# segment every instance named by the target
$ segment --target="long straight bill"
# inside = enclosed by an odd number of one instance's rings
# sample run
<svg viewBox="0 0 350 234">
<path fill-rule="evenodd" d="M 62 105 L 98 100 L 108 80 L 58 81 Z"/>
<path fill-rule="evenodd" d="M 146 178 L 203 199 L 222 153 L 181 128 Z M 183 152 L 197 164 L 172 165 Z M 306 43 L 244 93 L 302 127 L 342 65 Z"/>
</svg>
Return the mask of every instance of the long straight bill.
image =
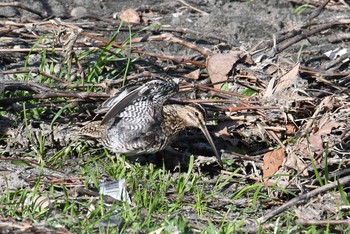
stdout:
<svg viewBox="0 0 350 234">
<path fill-rule="evenodd" d="M 212 139 L 209 132 L 206 127 L 207 126 L 201 126 L 201 128 L 200 128 L 208 141 L 211 146 L 214 153 L 217 159 L 220 166 L 223 167 L 223 163 L 220 156 Z"/>
</svg>

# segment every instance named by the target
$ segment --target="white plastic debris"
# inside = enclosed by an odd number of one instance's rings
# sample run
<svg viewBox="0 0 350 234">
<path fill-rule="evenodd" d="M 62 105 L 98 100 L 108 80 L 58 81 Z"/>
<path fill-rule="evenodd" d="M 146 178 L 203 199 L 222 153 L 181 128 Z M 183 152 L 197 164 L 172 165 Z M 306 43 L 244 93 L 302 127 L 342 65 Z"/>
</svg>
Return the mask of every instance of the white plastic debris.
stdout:
<svg viewBox="0 0 350 234">
<path fill-rule="evenodd" d="M 128 193 L 125 186 L 124 187 L 125 181 L 124 177 L 123 179 L 112 181 L 108 182 L 100 183 L 100 194 L 110 196 L 119 201 L 127 202 L 127 203 L 131 204 L 131 201 Z"/>
<path fill-rule="evenodd" d="M 183 15 L 183 12 L 176 12 L 178 13 L 173 13 L 172 16 L 176 18 L 177 18 Z"/>
<path fill-rule="evenodd" d="M 347 49 L 345 48 L 339 48 L 341 47 L 337 48 L 333 50 L 325 52 L 324 54 L 332 60 L 333 60 L 347 53 Z"/>
</svg>

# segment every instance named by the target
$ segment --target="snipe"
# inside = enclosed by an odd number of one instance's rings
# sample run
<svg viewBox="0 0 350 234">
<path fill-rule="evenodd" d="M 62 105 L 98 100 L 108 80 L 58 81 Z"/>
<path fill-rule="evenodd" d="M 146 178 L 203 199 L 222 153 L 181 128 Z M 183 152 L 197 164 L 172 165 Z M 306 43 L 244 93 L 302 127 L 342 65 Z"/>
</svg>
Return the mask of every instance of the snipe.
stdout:
<svg viewBox="0 0 350 234">
<path fill-rule="evenodd" d="M 205 125 L 204 111 L 200 106 L 192 105 L 164 104 L 170 96 L 178 92 L 178 84 L 174 82 L 171 78 L 157 78 L 157 79 L 145 81 L 126 87 L 123 92 L 106 100 L 98 111 L 98 113 L 106 113 L 102 121 L 98 121 L 92 122 L 82 128 L 80 132 L 81 134 L 99 139 L 107 149 L 113 152 L 127 155 L 150 154 L 155 153 L 164 149 L 175 135 L 186 128 L 194 127 L 201 130 L 210 144 L 217 158 L 219 164 L 222 166 L 222 162 L 211 137 Z"/>
</svg>

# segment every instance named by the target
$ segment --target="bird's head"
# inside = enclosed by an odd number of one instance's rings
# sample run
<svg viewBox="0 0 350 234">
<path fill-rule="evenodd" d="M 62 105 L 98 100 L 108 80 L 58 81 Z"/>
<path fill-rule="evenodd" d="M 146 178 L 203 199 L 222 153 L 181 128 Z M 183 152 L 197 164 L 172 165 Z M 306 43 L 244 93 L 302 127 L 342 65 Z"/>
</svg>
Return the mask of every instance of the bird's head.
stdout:
<svg viewBox="0 0 350 234">
<path fill-rule="evenodd" d="M 199 105 L 185 105 L 179 108 L 178 109 L 178 113 L 179 117 L 183 120 L 185 127 L 191 127 L 198 128 L 202 131 L 212 148 L 212 149 L 216 156 L 220 165 L 222 166 L 222 162 L 219 154 L 212 139 L 208 130 L 206 126 L 205 119 L 205 111 L 203 107 Z"/>
</svg>

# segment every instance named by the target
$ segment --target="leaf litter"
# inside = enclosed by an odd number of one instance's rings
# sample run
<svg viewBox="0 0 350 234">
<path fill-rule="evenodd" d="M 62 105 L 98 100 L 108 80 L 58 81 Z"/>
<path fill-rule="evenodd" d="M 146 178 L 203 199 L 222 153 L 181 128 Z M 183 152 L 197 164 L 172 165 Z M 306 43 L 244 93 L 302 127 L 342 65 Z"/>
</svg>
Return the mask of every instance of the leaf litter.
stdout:
<svg viewBox="0 0 350 234">
<path fill-rule="evenodd" d="M 207 156 L 211 154 L 207 144 L 196 132 L 190 131 L 176 138 L 173 145 L 182 155 L 156 155 L 136 158 L 136 162 L 153 163 L 161 167 L 163 162 L 170 162 L 175 165 L 167 169 L 176 176 L 172 169 L 184 171 L 190 162 L 187 150 L 196 157 L 194 175 L 198 172 L 209 183 L 198 181 L 197 186 L 203 185 L 204 191 L 209 194 L 220 175 L 230 182 L 217 195 L 216 204 L 208 202 L 210 208 L 225 213 L 225 217 L 205 211 L 201 214 L 190 205 L 179 211 L 187 214 L 190 220 L 197 220 L 201 222 L 190 222 L 191 229 L 197 230 L 207 226 L 209 220 L 217 226 L 238 218 L 232 210 L 241 209 L 251 203 L 247 186 L 264 186 L 260 193 L 270 198 L 265 200 L 261 195 L 255 213 L 244 216 L 240 220 L 252 218 L 265 221 L 278 215 L 265 206 L 280 209 L 279 203 L 293 201 L 291 194 L 297 198 L 312 193 L 304 203 L 292 209 L 300 222 L 306 225 L 305 220 L 323 219 L 341 221 L 337 211 L 330 209 L 347 202 L 340 198 L 343 191 L 316 193 L 338 179 L 346 189 L 347 181 L 349 141 L 349 62 L 345 48 L 347 44 L 335 43 L 331 36 L 347 29 L 350 22 L 346 14 L 336 11 L 340 16 L 335 20 L 328 15 L 318 21 L 303 21 L 302 25 L 294 24 L 284 32 L 276 31 L 275 39 L 267 38 L 261 43 L 248 41 L 244 50 L 236 48 L 216 31 L 205 37 L 199 37 L 201 30 L 165 27 L 143 29 L 157 21 L 164 12 L 143 8 L 131 8 L 120 12 L 119 17 L 126 22 L 136 23 L 130 27 L 138 33 L 139 38 L 135 38 L 131 47 L 102 37 L 107 30 L 113 31 L 120 23 L 117 19 L 100 17 L 87 11 L 71 19 L 43 21 L 43 14 L 33 11 L 39 18 L 18 22 L 12 18 L 0 22 L 7 38 L 2 45 L 2 53 L 9 54 L 19 61 L 25 61 L 27 53 L 32 53 L 27 69 L 15 70 L 9 61 L 2 72 L 3 80 L 1 84 L 1 129 L 3 136 L 0 147 L 2 153 L 1 166 L 7 179 L 17 181 L 29 175 L 51 184 L 66 186 L 72 194 L 75 187 L 84 187 L 84 181 L 79 178 L 81 169 L 95 152 L 101 152 L 99 145 L 91 141 L 87 146 L 76 143 L 77 137 L 74 133 L 86 122 L 96 117 L 93 110 L 124 82 L 123 71 L 130 79 L 166 73 L 181 78 L 181 95 L 176 101 L 180 102 L 184 100 L 202 104 L 208 111 L 209 130 L 217 136 L 215 143 L 220 148 L 225 165 L 222 169 L 214 168 Z M 102 63 L 105 55 L 83 54 L 84 50 L 98 51 L 102 47 L 111 54 L 121 51 L 134 61 L 131 70 L 117 70 L 128 64 L 117 56 L 106 64 Z M 198 23 L 211 17 L 194 8 L 196 13 L 191 12 L 191 5 L 182 3 L 185 11 L 171 18 L 174 23 L 182 14 L 198 18 Z M 24 167 L 7 163 L 16 160 L 23 160 L 25 166 L 38 167 L 44 161 L 55 162 L 44 166 L 45 174 L 37 170 L 27 172 Z M 48 58 L 43 69 L 38 69 L 35 53 L 63 51 Z M 78 190 L 78 199 L 85 196 L 98 197 L 93 190 L 98 190 L 92 178 L 85 190 Z M 25 183 L 10 183 L 11 190 L 34 187 L 34 180 L 26 180 Z M 52 72 L 52 65 L 59 64 L 59 59 L 69 66 L 66 71 Z M 49 188 L 42 183 L 40 198 L 47 204 Z M 182 200 L 191 205 L 195 204 L 192 192 L 183 194 Z M 178 194 L 170 188 L 165 195 L 168 200 L 177 199 Z M 101 182 L 114 180 L 110 175 L 104 174 L 96 180 Z M 90 61 L 101 66 L 85 71 Z M 27 80 L 18 78 L 17 74 L 34 75 Z M 127 40 L 130 35 L 121 33 L 119 41 Z M 291 193 L 271 189 L 275 186 L 286 189 Z M 40 43 L 35 43 L 44 35 L 52 35 Z M 63 114 L 55 121 L 55 113 L 61 110 Z M 300 61 L 297 54 L 301 49 L 304 56 Z M 239 193 L 248 195 L 234 201 Z M 16 39 L 20 49 L 11 46 Z M 10 228 L 12 220 L 6 220 L 5 224 Z M 322 11 L 327 4 L 314 9 Z M 85 20 L 83 26 L 76 20 Z M 125 32 L 129 32 L 130 28 L 122 27 Z M 29 116 L 22 114 L 24 107 Z M 240 231 L 249 231 L 246 226 Z M 6 184 L 3 176 L 1 184 Z M 8 188 L 1 187 L 3 193 Z M 72 110 L 69 114 L 63 110 Z M 91 76 L 98 71 L 99 75 Z"/>
</svg>

